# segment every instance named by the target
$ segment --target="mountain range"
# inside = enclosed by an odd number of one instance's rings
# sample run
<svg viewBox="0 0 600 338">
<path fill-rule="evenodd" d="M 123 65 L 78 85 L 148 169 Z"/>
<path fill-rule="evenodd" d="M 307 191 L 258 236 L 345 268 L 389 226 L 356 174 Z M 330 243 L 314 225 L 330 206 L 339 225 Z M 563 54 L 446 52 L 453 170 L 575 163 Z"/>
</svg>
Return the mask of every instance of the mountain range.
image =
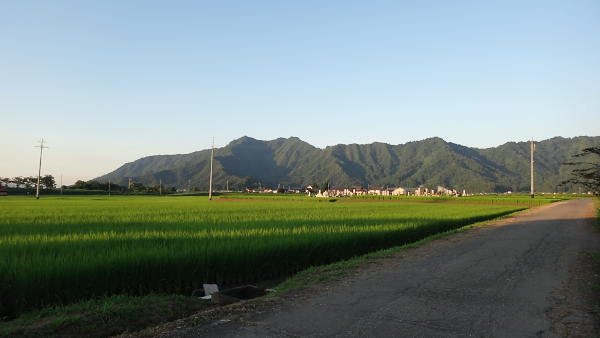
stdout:
<svg viewBox="0 0 600 338">
<path fill-rule="evenodd" d="M 241 190 L 247 187 L 302 187 L 315 182 L 329 182 L 330 186 L 348 186 L 352 185 L 414 188 L 421 185 L 436 189 L 438 185 L 470 192 L 530 192 L 530 142 L 509 142 L 497 147 L 484 149 L 472 148 L 449 142 L 437 137 L 396 145 L 384 143 L 337 145 L 319 149 L 295 137 L 263 141 L 244 136 L 214 151 L 213 189 L 224 190 L 228 184 L 229 190 Z M 211 149 L 185 154 L 148 156 L 124 165 L 112 172 L 94 179 L 100 182 L 110 181 L 122 185 L 127 185 L 128 179 L 148 185 L 158 184 L 159 180 L 166 186 L 181 188 L 196 187 L 202 190 L 208 190 Z M 600 145 L 600 137 L 581 136 L 572 138 L 556 137 L 536 143 L 534 174 L 536 192 L 574 191 L 577 187 L 557 187 L 572 168 L 561 165 L 584 148 Z"/>
</svg>

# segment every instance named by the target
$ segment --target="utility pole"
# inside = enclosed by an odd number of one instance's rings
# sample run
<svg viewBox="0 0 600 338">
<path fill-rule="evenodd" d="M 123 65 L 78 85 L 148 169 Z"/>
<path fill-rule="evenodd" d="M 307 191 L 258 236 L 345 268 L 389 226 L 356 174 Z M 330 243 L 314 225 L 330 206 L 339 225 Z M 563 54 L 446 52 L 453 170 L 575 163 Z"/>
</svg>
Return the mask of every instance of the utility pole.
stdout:
<svg viewBox="0 0 600 338">
<path fill-rule="evenodd" d="M 61 196 L 62 194 L 62 188 L 63 190 L 62 186 L 63 188 L 62 179 L 62 173 L 61 175 L 61 179 L 60 183 L 61 181 L 60 186 L 61 186 L 60 191 Z"/>
<path fill-rule="evenodd" d="M 214 136 L 213 139 L 211 147 L 211 159 L 210 170 L 209 189 L 209 200 L 212 200 L 212 185 L 213 167 L 214 148 Z"/>
<path fill-rule="evenodd" d="M 110 188 L 111 182 L 109 178 L 108 184 L 109 183 L 108 187 L 109 195 L 110 197 L 111 193 L 111 189 L 110 191 L 111 186 Z"/>
<path fill-rule="evenodd" d="M 227 185 L 226 191 L 229 192 L 228 185 L 228 179 L 227 182 L 226 187 Z"/>
<path fill-rule="evenodd" d="M 188 180 L 188 195 L 191 191 L 191 180 Z"/>
<path fill-rule="evenodd" d="M 162 180 L 159 180 L 159 195 L 162 196 Z"/>
<path fill-rule="evenodd" d="M 128 181 L 128 186 L 129 194 L 131 194 L 131 187 L 130 189 L 131 185 L 131 179 L 129 176 Z"/>
<path fill-rule="evenodd" d="M 43 149 L 48 147 L 44 147 L 44 140 L 42 139 L 43 140 L 38 142 L 40 142 L 40 146 L 36 146 L 36 147 L 40 147 L 40 156 L 39 169 L 37 183 L 36 199 L 39 199 L 40 180 L 41 172 L 42 154 Z"/>
<path fill-rule="evenodd" d="M 531 198 L 534 198 L 534 157 L 535 145 L 533 141 L 533 137 L 532 136 L 531 147 Z"/>
</svg>

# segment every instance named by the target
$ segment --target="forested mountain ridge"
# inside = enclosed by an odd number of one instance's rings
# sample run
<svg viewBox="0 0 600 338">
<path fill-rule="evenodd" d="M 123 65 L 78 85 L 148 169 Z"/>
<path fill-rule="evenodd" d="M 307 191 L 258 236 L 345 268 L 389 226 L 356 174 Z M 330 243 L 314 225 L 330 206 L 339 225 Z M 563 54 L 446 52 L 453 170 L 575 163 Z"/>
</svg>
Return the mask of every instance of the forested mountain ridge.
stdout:
<svg viewBox="0 0 600 338">
<path fill-rule="evenodd" d="M 366 185 L 413 188 L 422 185 L 435 189 L 438 185 L 473 192 L 529 191 L 530 181 L 530 142 L 510 142 L 494 148 L 478 149 L 447 142 L 438 137 L 396 145 L 382 143 L 337 145 L 319 149 L 295 137 L 261 141 L 245 136 L 232 142 L 223 148 L 215 149 L 213 185 L 215 189 L 224 189 L 228 180 L 230 190 L 240 190 L 246 187 L 264 186 L 274 188 L 279 184 L 298 187 L 315 182 L 327 181 L 333 186 Z M 124 165 L 112 172 L 96 179 L 101 182 L 110 181 L 123 185 L 127 183 L 129 177 L 144 184 L 157 184 L 160 179 L 164 185 L 180 188 L 197 187 L 203 190 L 208 190 L 210 157 L 210 149 L 179 155 L 162 155 L 146 157 Z M 536 143 L 535 162 L 535 191 L 546 192 L 563 191 L 556 186 L 566 178 L 570 169 L 560 164 L 571 160 L 571 156 L 588 147 L 600 146 L 600 137 L 581 136 L 573 138 L 556 137 Z M 575 187 L 566 187 L 567 192 Z"/>
</svg>

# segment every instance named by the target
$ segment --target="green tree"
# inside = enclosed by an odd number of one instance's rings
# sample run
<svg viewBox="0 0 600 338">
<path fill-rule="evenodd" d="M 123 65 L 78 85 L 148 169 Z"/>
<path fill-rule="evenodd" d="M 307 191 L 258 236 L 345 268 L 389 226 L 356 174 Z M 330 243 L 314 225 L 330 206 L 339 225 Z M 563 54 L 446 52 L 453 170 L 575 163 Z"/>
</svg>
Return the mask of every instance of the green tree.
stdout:
<svg viewBox="0 0 600 338">
<path fill-rule="evenodd" d="M 86 188 L 84 189 L 91 190 L 103 190 L 103 188 L 102 184 L 97 181 L 93 180 L 91 180 L 86 182 Z"/>
<path fill-rule="evenodd" d="M 46 189 L 51 188 L 55 188 L 56 186 L 55 180 L 53 176 L 51 175 L 46 175 L 40 179 L 40 185 L 44 187 Z"/>
<path fill-rule="evenodd" d="M 31 176 L 27 177 L 25 177 L 24 180 L 23 185 L 24 183 L 25 188 L 30 188 L 37 185 L 37 177 Z"/>
<path fill-rule="evenodd" d="M 282 187 L 279 187 L 277 190 L 278 193 L 285 193 L 286 191 L 286 189 Z"/>
<path fill-rule="evenodd" d="M 8 187 L 8 184 L 11 183 L 11 179 L 9 178 L 0 178 L 0 182 L 4 183 L 4 186 L 7 187 Z"/>
<path fill-rule="evenodd" d="M 87 186 L 85 181 L 79 180 L 77 180 L 73 186 L 74 189 L 86 189 Z"/>
<path fill-rule="evenodd" d="M 146 190 L 146 188 L 142 183 L 138 182 L 131 182 L 130 187 L 130 191 L 134 193 L 144 193 Z"/>
<path fill-rule="evenodd" d="M 319 188 L 319 186 L 317 182 L 316 181 L 312 184 L 312 188 L 315 190 L 318 190 Z"/>
<path fill-rule="evenodd" d="M 565 165 L 577 167 L 570 172 L 570 178 L 560 183 L 559 186 L 562 186 L 566 184 L 572 184 L 581 186 L 588 190 L 593 191 L 597 193 L 600 189 L 600 162 L 598 160 L 591 162 L 574 162 L 562 163 Z M 591 155 L 600 156 L 600 147 L 584 148 L 580 153 L 572 156 L 573 157 L 585 157 Z"/>
<path fill-rule="evenodd" d="M 21 188 L 19 187 L 25 183 L 25 179 L 23 177 L 19 176 L 15 177 L 14 177 L 11 182 L 14 184 L 15 184 L 16 188 Z"/>
<path fill-rule="evenodd" d="M 322 190 L 325 191 L 329 190 L 329 183 L 326 181 L 325 181 L 322 186 Z"/>
<path fill-rule="evenodd" d="M 110 183 L 110 190 L 113 191 L 117 191 L 121 188 L 120 187 L 119 185 L 114 183 Z M 108 191 L 109 189 L 109 182 L 106 182 L 100 185 L 101 189 L 101 190 Z"/>
</svg>

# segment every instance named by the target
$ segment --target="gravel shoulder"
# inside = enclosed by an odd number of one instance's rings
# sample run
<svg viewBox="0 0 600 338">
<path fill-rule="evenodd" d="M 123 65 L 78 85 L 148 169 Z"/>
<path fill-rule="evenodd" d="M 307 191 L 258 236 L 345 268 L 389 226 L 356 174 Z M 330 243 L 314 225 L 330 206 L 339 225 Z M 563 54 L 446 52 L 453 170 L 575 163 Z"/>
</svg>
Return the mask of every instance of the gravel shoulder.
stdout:
<svg viewBox="0 0 600 338">
<path fill-rule="evenodd" d="M 456 233 L 411 249 L 403 250 L 381 258 L 367 261 L 352 273 L 337 280 L 294 290 L 270 299 L 246 302 L 212 309 L 178 321 L 128 336 L 141 337 L 307 337 L 338 336 L 371 337 L 396 336 L 419 337 L 593 337 L 600 331 L 596 285 L 599 281 L 587 252 L 600 251 L 600 236 L 593 231 L 594 213 L 593 200 L 573 200 L 539 207 L 502 220 Z"/>
</svg>

